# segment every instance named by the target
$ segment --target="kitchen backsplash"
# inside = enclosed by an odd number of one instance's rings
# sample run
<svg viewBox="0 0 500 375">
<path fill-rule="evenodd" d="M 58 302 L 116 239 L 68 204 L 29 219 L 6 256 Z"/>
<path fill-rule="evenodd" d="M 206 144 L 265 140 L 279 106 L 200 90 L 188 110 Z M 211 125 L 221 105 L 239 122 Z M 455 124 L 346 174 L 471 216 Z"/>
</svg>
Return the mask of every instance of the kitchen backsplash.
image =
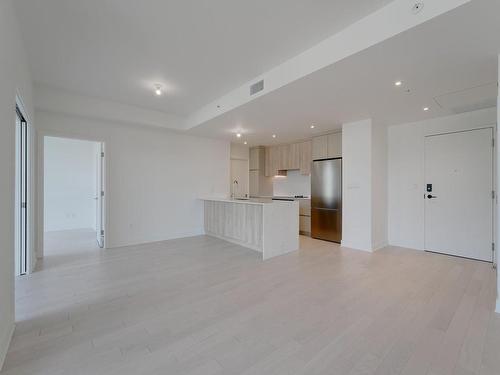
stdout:
<svg viewBox="0 0 500 375">
<path fill-rule="evenodd" d="M 299 170 L 289 170 L 287 176 L 288 177 L 273 177 L 273 196 L 292 196 L 299 195 L 310 196 L 311 188 L 311 179 L 309 175 L 301 175 Z"/>
</svg>

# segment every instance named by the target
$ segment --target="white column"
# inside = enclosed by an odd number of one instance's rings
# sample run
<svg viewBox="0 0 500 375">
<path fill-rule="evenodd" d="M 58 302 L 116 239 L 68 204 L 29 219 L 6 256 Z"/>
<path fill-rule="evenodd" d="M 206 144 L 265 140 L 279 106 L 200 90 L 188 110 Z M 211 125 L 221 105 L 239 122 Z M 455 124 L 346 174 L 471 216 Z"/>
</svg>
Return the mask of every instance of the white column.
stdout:
<svg viewBox="0 0 500 375">
<path fill-rule="evenodd" d="M 373 251 L 387 245 L 387 162 L 386 127 L 374 125 L 371 119 L 343 124 L 342 141 L 343 171 L 343 215 L 342 246 L 367 251 Z"/>
<path fill-rule="evenodd" d="M 343 124 L 342 137 L 343 175 L 342 242 L 342 246 L 368 251 L 372 251 L 372 181 L 371 158 L 372 121 L 369 119 L 357 122 Z"/>
</svg>

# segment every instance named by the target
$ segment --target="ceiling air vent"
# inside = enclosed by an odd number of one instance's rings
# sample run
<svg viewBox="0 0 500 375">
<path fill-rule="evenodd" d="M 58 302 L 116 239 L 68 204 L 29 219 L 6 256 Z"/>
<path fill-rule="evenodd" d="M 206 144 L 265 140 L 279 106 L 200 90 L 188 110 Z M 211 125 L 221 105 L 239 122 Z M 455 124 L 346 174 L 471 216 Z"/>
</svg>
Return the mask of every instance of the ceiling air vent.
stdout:
<svg viewBox="0 0 500 375">
<path fill-rule="evenodd" d="M 264 88 L 264 80 L 262 80 L 250 86 L 250 95 L 253 95 L 263 90 Z"/>
</svg>

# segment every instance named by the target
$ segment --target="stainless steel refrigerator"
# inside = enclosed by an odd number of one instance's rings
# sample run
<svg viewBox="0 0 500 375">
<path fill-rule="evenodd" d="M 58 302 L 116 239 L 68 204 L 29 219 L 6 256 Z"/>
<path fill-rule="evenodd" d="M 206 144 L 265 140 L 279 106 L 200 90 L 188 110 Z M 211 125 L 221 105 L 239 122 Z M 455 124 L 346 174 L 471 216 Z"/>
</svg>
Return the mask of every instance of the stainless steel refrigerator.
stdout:
<svg viewBox="0 0 500 375">
<path fill-rule="evenodd" d="M 331 159 L 314 161 L 312 165 L 311 182 L 311 234 L 313 238 L 336 242 L 340 243 L 342 236 L 342 158 Z"/>
</svg>

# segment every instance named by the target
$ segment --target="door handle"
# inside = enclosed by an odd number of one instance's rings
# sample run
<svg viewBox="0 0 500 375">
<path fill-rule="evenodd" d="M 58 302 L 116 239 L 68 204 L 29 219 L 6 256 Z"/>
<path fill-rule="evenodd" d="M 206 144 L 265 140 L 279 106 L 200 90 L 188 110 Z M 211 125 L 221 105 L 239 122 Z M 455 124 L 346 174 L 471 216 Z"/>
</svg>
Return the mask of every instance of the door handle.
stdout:
<svg viewBox="0 0 500 375">
<path fill-rule="evenodd" d="M 429 199 L 433 199 L 438 197 L 430 194 L 428 194 L 427 197 Z"/>
</svg>

